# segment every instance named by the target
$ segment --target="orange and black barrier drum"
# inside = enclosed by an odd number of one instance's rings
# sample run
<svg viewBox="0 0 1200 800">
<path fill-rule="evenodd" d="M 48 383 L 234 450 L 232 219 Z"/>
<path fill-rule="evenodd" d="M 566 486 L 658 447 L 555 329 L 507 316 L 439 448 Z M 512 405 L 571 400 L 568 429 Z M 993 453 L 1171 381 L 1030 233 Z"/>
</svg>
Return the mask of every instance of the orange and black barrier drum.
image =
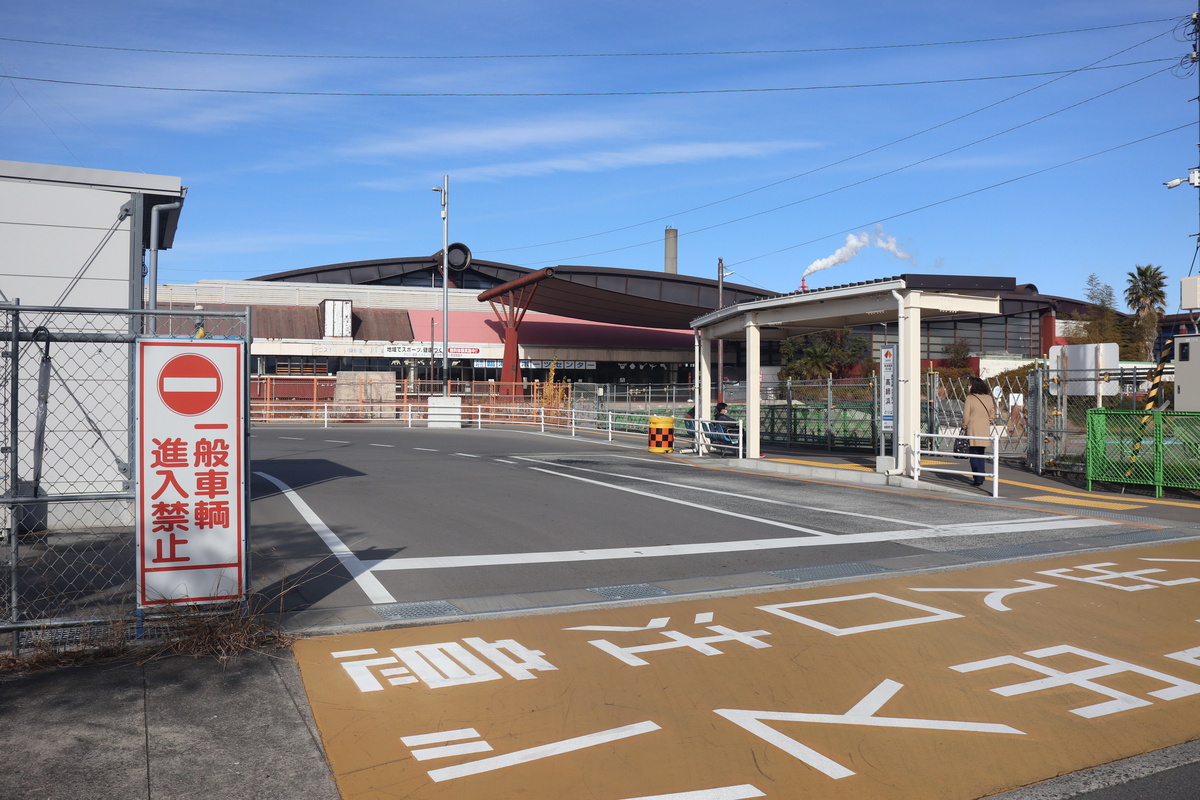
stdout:
<svg viewBox="0 0 1200 800">
<path fill-rule="evenodd" d="M 673 449 L 673 437 L 674 417 L 666 417 L 650 416 L 649 421 L 649 453 L 671 453 Z"/>
</svg>

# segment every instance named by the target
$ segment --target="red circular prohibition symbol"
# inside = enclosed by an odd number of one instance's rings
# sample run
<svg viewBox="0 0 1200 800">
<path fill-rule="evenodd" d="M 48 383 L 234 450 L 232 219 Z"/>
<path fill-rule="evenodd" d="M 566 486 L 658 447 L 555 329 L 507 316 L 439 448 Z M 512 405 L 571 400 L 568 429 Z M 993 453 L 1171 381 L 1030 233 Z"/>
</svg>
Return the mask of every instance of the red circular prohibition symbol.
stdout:
<svg viewBox="0 0 1200 800">
<path fill-rule="evenodd" d="M 173 411 L 183 416 L 195 416 L 210 410 L 219 399 L 222 391 L 221 374 L 215 364 L 206 357 L 196 354 L 183 354 L 170 359 L 161 369 L 158 378 L 158 393 L 165 405 Z"/>
</svg>

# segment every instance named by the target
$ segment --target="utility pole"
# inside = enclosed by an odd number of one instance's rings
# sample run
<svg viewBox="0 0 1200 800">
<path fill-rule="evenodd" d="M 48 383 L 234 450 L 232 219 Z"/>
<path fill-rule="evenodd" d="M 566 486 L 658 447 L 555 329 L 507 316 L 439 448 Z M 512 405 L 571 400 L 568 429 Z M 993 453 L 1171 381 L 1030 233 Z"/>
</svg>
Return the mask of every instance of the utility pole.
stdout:
<svg viewBox="0 0 1200 800">
<path fill-rule="evenodd" d="M 443 247 L 441 251 L 442 293 L 442 311 L 441 320 L 443 335 L 442 380 L 443 396 L 449 397 L 449 364 L 448 345 L 449 341 L 448 330 L 448 305 L 449 301 L 448 284 L 449 261 L 448 250 L 449 246 L 448 227 L 448 175 L 444 175 L 442 187 L 433 187 L 432 191 L 440 192 L 442 226 L 443 234 Z"/>
</svg>

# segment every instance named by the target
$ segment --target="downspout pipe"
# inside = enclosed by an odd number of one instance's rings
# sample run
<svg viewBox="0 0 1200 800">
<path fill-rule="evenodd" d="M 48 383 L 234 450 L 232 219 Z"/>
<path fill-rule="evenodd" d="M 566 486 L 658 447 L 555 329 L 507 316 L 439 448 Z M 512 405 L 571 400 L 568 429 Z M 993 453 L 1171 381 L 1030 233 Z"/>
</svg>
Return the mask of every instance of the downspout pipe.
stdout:
<svg viewBox="0 0 1200 800">
<path fill-rule="evenodd" d="M 147 308 L 152 311 L 157 309 L 158 261 L 158 256 L 160 236 L 160 213 L 181 209 L 182 204 L 181 200 L 171 203 L 153 206 L 151 212 L 150 251 L 148 275 L 149 289 L 148 303 Z M 157 321 L 155 316 L 150 316 L 148 333 L 155 334 Z"/>
</svg>

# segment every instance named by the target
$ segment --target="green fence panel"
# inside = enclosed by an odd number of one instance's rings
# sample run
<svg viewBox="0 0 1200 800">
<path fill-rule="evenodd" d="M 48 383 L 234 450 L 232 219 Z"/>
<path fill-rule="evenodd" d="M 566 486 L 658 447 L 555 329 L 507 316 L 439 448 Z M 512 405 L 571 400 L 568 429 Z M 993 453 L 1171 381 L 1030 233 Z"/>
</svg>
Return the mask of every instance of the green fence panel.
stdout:
<svg viewBox="0 0 1200 800">
<path fill-rule="evenodd" d="M 1088 409 L 1086 417 L 1086 475 L 1089 491 L 1093 481 L 1147 485 L 1153 485 L 1159 498 L 1164 487 L 1200 489 L 1200 413 L 1159 411 L 1141 412 L 1100 409 Z"/>
</svg>

